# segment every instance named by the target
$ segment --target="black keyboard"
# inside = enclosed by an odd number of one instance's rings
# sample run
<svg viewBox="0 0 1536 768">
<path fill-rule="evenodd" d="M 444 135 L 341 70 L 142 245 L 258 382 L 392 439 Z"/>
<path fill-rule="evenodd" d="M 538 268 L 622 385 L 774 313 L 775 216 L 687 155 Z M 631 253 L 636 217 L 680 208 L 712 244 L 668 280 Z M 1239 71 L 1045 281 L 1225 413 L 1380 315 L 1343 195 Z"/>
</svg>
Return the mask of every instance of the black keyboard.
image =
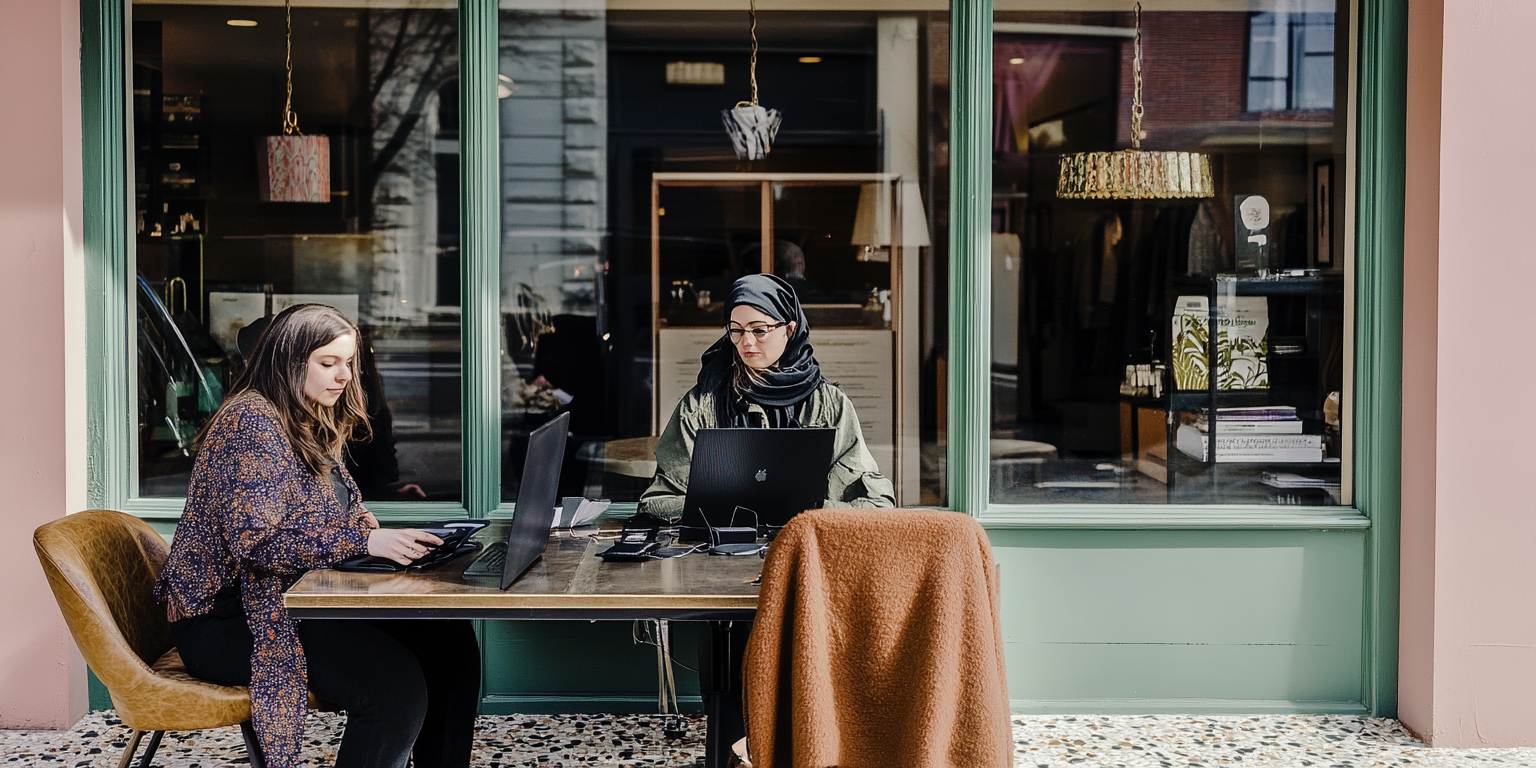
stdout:
<svg viewBox="0 0 1536 768">
<path fill-rule="evenodd" d="M 507 544 L 503 542 L 497 542 L 487 546 L 482 553 L 465 571 L 465 576 L 487 576 L 500 577 L 507 557 Z"/>
</svg>

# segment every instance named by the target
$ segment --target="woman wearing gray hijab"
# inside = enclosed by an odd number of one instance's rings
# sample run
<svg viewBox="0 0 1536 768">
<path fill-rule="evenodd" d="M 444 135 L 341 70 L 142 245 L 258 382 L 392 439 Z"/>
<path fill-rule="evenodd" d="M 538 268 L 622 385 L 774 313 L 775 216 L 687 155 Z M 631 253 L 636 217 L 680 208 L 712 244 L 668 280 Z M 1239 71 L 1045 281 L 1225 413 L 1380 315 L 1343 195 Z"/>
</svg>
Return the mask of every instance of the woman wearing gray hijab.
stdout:
<svg viewBox="0 0 1536 768">
<path fill-rule="evenodd" d="M 823 378 L 809 339 L 809 326 L 793 288 L 778 276 L 758 274 L 737 279 L 725 304 L 727 332 L 702 355 L 702 368 L 695 386 L 680 400 L 657 445 L 657 475 L 641 498 L 638 511 L 674 521 L 682 516 L 695 437 L 700 429 L 722 427 L 789 428 L 835 428 L 833 463 L 828 473 L 825 507 L 889 508 L 895 506 L 892 482 L 883 476 L 867 448 L 853 404 L 838 386 Z"/>
</svg>

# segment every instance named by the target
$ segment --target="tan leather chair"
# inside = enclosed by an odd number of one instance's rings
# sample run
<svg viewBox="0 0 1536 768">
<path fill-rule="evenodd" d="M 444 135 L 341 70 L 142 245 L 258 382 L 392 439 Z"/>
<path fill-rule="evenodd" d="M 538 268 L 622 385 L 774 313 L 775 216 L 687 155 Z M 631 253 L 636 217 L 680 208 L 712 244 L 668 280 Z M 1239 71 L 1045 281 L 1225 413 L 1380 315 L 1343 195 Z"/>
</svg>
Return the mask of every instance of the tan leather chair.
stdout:
<svg viewBox="0 0 1536 768">
<path fill-rule="evenodd" d="M 249 721 L 251 716 L 248 689 L 206 683 L 188 675 L 172 640 L 164 606 L 156 602 L 151 592 L 170 550 L 164 539 L 144 522 L 132 516 L 111 510 L 92 510 L 73 514 L 38 527 L 33 536 L 35 549 L 66 622 L 87 663 L 108 690 L 119 718 L 134 731 L 119 766 L 128 767 L 145 732 L 152 734 L 139 768 L 148 768 L 165 730 L 184 731 L 241 724 L 253 768 L 265 765 Z"/>
</svg>

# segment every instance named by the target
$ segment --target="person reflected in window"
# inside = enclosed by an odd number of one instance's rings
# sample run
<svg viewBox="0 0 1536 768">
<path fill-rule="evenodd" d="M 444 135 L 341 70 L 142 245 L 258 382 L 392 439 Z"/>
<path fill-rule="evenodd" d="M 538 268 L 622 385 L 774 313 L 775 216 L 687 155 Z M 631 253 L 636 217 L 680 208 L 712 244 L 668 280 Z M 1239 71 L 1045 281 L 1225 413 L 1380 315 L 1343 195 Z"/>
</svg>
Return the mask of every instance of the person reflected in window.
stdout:
<svg viewBox="0 0 1536 768">
<path fill-rule="evenodd" d="M 794 243 L 784 240 L 776 240 L 774 244 L 775 270 L 793 289 L 796 297 L 801 304 L 821 304 L 829 302 L 829 298 L 809 282 L 805 275 L 806 259 L 803 249 Z"/>
<path fill-rule="evenodd" d="M 354 375 L 359 330 L 335 308 L 307 303 L 284 310 L 258 338 L 230 395 L 196 440 L 199 450 L 169 557 L 155 587 L 155 598 L 167 605 L 173 639 L 190 674 L 212 683 L 249 686 L 253 724 L 269 768 L 288 768 L 299 764 L 308 691 L 347 712 L 347 724 L 334 765 L 338 768 L 395 768 L 469 765 L 480 682 L 479 646 L 469 621 L 292 620 L 284 610 L 283 593 L 306 573 L 364 553 L 406 565 L 442 541 L 423 530 L 382 528 L 362 503 L 359 490 L 343 464 L 343 449 L 354 434 L 368 434 L 364 396 Z"/>
<path fill-rule="evenodd" d="M 679 402 L 661 436 L 656 450 L 657 472 L 652 484 L 642 495 L 638 511 L 674 521 L 682 517 L 695 438 L 700 429 L 723 427 L 796 428 L 835 428 L 833 463 L 828 472 L 826 507 L 894 508 L 894 486 L 879 470 L 865 443 L 854 406 L 839 386 L 824 379 L 810 343 L 810 330 L 793 286 L 777 276 L 757 274 L 737 279 L 725 303 L 726 333 L 704 353 L 697 383 Z"/>
</svg>

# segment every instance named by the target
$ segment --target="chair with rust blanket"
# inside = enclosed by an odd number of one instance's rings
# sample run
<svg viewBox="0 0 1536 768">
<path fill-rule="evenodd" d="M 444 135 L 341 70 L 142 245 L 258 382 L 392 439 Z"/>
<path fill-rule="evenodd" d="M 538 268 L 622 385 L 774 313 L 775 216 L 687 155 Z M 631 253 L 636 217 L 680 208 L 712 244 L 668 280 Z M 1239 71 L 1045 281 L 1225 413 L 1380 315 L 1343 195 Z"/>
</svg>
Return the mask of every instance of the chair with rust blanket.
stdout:
<svg viewBox="0 0 1536 768">
<path fill-rule="evenodd" d="M 815 510 L 796 516 L 774 541 L 764 566 L 758 614 L 742 664 L 749 756 L 755 768 L 873 768 L 1008 767 L 1013 761 L 1000 620 L 998 576 L 986 533 L 973 519 L 955 512 Z"/>
</svg>

